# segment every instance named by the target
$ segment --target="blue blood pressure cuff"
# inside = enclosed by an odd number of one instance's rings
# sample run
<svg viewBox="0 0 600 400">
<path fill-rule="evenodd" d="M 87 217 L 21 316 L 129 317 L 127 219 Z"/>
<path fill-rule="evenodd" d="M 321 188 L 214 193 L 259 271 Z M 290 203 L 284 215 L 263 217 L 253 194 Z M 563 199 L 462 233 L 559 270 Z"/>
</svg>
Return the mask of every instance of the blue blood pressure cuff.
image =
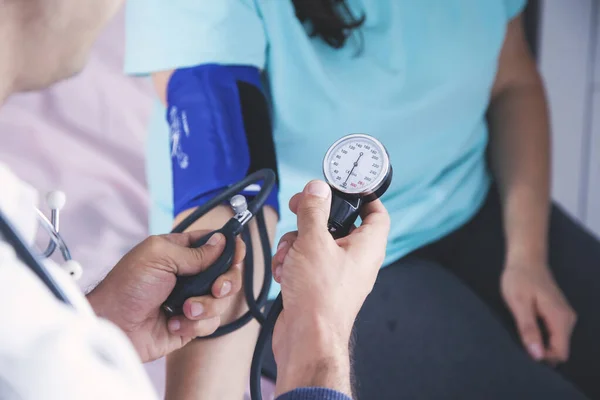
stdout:
<svg viewBox="0 0 600 400">
<path fill-rule="evenodd" d="M 268 103 L 262 90 L 260 73 L 257 68 L 246 66 L 227 66 L 215 64 L 206 64 L 200 66 L 176 70 L 170 79 L 167 90 L 167 119 L 170 126 L 170 136 L 173 184 L 174 215 L 206 203 L 229 185 L 236 183 L 255 171 L 265 168 L 271 169 L 277 173 L 277 168 Z M 265 203 L 279 212 L 277 184 Z M 248 188 L 243 194 L 249 197 L 257 194 L 261 183 Z"/>
</svg>

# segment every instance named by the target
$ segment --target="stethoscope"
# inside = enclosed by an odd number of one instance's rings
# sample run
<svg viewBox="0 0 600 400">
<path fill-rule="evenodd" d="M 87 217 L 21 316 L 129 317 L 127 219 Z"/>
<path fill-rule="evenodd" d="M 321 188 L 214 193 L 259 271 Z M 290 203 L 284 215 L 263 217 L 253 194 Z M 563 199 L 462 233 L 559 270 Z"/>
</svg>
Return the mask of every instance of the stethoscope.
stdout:
<svg viewBox="0 0 600 400">
<path fill-rule="evenodd" d="M 235 252 L 236 237 L 241 234 L 246 244 L 246 254 L 243 280 L 244 294 L 250 310 L 241 317 L 220 328 L 213 334 L 204 338 L 218 337 L 239 329 L 253 319 L 257 319 L 261 327 L 252 361 L 250 381 L 252 400 L 261 400 L 260 381 L 262 369 L 262 357 L 276 321 L 283 308 L 281 292 L 276 299 L 266 317 L 261 310 L 266 304 L 272 278 L 271 271 L 271 250 L 264 215 L 262 209 L 276 182 L 276 175 L 272 170 L 264 169 L 252 173 L 244 179 L 226 188 L 210 201 L 199 207 L 171 232 L 183 232 L 196 221 L 216 207 L 228 202 L 234 214 L 222 228 L 211 232 L 193 244 L 192 248 L 202 246 L 217 232 L 223 234 L 226 240 L 225 247 L 218 259 L 202 273 L 192 276 L 179 276 L 173 290 L 163 305 L 164 312 L 169 316 L 182 314 L 183 303 L 189 298 L 210 294 L 213 283 L 230 268 Z M 383 144 L 373 137 L 365 134 L 352 134 L 339 139 L 328 149 L 323 162 L 323 171 L 325 179 L 332 189 L 332 205 L 327 228 L 335 239 L 348 235 L 359 215 L 363 205 L 382 196 L 389 187 L 392 177 L 392 168 L 388 153 Z M 62 266 L 73 277 L 81 276 L 81 266 L 72 260 L 70 252 L 59 232 L 59 215 L 65 203 L 65 196 L 60 192 L 52 192 L 46 198 L 51 211 L 50 220 L 37 209 L 38 219 L 50 236 L 50 241 L 42 256 L 49 257 L 58 248 L 66 262 Z M 46 285 L 57 298 L 70 305 L 68 298 L 11 225 L 0 210 L 0 233 L 15 250 L 16 254 Z M 254 298 L 253 277 L 253 252 L 248 223 L 256 217 L 265 266 L 264 282 L 258 296 Z M 258 185 L 260 189 L 250 202 L 240 193 Z"/>
<path fill-rule="evenodd" d="M 55 297 L 66 304 L 72 304 L 64 292 L 40 261 L 40 258 L 50 258 L 58 248 L 64 260 L 62 267 L 70 276 L 77 280 L 82 276 L 82 268 L 80 264 L 72 259 L 69 249 L 62 237 L 59 231 L 60 211 L 64 206 L 66 202 L 66 197 L 64 193 L 60 191 L 52 191 L 46 196 L 46 200 L 51 212 L 50 221 L 39 209 L 35 209 L 38 222 L 50 236 L 50 240 L 45 250 L 36 256 L 29 247 L 23 240 L 18 232 L 7 219 L 0 209 L 0 234 L 9 245 L 12 246 L 17 256 L 48 288 Z"/>
<path fill-rule="evenodd" d="M 44 215 L 42 211 L 36 208 L 37 220 L 50 237 L 49 243 L 46 248 L 42 253 L 42 257 L 47 258 L 51 257 L 58 248 L 64 261 L 61 266 L 63 270 L 69 274 L 75 281 L 81 278 L 83 271 L 81 264 L 73 260 L 67 244 L 63 239 L 59 231 L 60 227 L 60 211 L 64 208 L 66 201 L 66 196 L 64 192 L 60 191 L 52 191 L 47 194 L 46 199 L 47 204 L 51 212 L 50 220 Z"/>
</svg>

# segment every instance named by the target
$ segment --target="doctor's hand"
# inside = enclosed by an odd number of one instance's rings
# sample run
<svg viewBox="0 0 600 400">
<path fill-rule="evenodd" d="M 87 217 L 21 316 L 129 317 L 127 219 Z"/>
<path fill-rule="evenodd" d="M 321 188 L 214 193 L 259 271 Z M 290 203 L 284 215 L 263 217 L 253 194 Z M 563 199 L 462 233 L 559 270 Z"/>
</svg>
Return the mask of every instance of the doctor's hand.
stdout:
<svg viewBox="0 0 600 400">
<path fill-rule="evenodd" d="M 225 246 L 225 238 L 220 234 L 213 235 L 208 243 L 198 248 L 189 247 L 210 231 L 196 231 L 177 234 L 170 234 L 150 237 L 126 254 L 101 283 L 87 297 L 95 311 L 98 315 L 111 321 L 121 328 L 129 337 L 143 362 L 151 361 L 166 355 L 180 348 L 198 336 L 205 336 L 214 332 L 220 326 L 220 315 L 228 309 L 230 297 L 241 290 L 242 261 L 245 255 L 245 244 L 240 238 L 236 244 L 236 252 L 231 269 L 214 283 L 211 295 L 187 299 L 183 307 L 184 315 L 167 318 L 161 307 L 175 286 L 177 275 L 194 275 L 204 270 L 212 264 L 222 252 Z"/>
<path fill-rule="evenodd" d="M 367 296 L 371 292 L 384 258 L 390 223 L 389 215 L 380 200 L 366 204 L 362 216 L 362 225 L 344 238 L 334 240 L 327 228 L 331 202 L 331 190 L 325 182 L 313 181 L 308 184 L 303 192 L 293 197 L 290 202 L 290 208 L 297 216 L 298 231 L 283 235 L 273 260 L 273 273 L 276 280 L 281 286 L 284 308 L 276 324 L 273 337 L 273 350 L 278 369 L 277 393 L 281 394 L 296 387 L 309 386 L 329 387 L 351 395 L 350 384 L 349 343 L 354 322 Z"/>
</svg>

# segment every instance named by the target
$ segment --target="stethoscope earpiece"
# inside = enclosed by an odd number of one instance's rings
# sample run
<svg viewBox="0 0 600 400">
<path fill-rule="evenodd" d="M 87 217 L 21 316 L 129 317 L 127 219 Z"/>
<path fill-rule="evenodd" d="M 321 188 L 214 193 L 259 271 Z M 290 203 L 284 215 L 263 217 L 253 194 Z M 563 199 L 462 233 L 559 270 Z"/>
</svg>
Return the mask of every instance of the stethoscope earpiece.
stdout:
<svg viewBox="0 0 600 400">
<path fill-rule="evenodd" d="M 60 211 L 65 206 L 66 202 L 66 193 L 57 190 L 49 192 L 46 196 L 46 202 L 48 206 L 51 210 L 55 210 Z"/>
<path fill-rule="evenodd" d="M 61 266 L 63 270 L 67 273 L 76 281 L 78 280 L 82 277 L 83 271 L 81 264 L 76 261 L 72 260 L 68 260 L 63 264 Z"/>
</svg>

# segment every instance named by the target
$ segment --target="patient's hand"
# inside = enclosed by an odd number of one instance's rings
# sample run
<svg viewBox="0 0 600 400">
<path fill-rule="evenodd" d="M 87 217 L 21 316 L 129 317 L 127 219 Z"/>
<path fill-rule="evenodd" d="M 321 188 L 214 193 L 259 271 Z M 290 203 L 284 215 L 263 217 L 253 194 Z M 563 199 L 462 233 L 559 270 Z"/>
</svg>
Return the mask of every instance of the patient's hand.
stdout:
<svg viewBox="0 0 600 400">
<path fill-rule="evenodd" d="M 506 264 L 501 280 L 501 290 L 505 301 L 512 313 L 519 331 L 523 344 L 533 358 L 537 361 L 546 361 L 553 365 L 568 361 L 571 337 L 577 320 L 577 315 L 562 292 L 551 273 L 550 268 L 542 262 L 535 263 L 509 260 Z M 546 347 L 537 321 L 542 320 L 548 334 L 548 342 Z"/>
<path fill-rule="evenodd" d="M 241 288 L 241 277 L 242 261 L 245 255 L 245 246 L 242 240 L 238 239 L 233 264 L 229 271 L 217 279 L 212 289 L 212 295 L 189 299 L 183 304 L 184 315 L 169 318 L 162 312 L 161 306 L 175 286 L 177 275 L 193 275 L 203 271 L 215 261 L 224 249 L 225 239 L 221 234 L 214 235 L 206 245 L 196 249 L 188 247 L 210 231 L 191 232 L 150 237 L 126 254 L 99 286 L 88 295 L 88 299 L 97 314 L 110 320 L 121 328 L 128 336 L 144 362 L 150 361 L 166 355 L 180 348 L 197 336 L 205 336 L 214 332 L 220 325 L 220 315 L 228 308 L 231 296 L 237 293 Z"/>
</svg>

